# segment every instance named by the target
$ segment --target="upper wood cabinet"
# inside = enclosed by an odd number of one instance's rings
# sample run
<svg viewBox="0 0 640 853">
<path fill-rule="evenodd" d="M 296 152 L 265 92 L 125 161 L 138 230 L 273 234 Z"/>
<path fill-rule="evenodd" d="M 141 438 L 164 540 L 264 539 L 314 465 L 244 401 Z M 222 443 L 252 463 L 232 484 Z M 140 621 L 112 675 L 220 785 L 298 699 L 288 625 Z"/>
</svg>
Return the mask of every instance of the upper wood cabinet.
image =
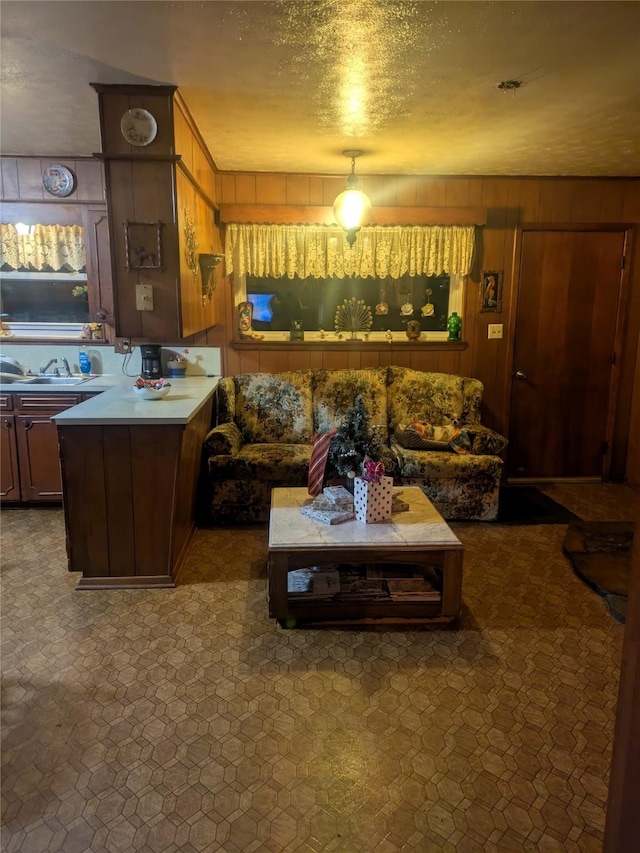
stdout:
<svg viewBox="0 0 640 853">
<path fill-rule="evenodd" d="M 119 85 L 94 84 L 99 100 L 102 147 L 101 157 L 104 163 L 113 267 L 115 328 L 117 336 L 140 342 L 175 342 L 218 324 L 217 303 L 210 293 L 204 292 L 199 260 L 201 254 L 221 254 L 222 246 L 216 221 L 215 166 L 175 86 Z M 140 121 L 141 135 L 137 137 L 127 129 L 128 118 Z"/>
</svg>

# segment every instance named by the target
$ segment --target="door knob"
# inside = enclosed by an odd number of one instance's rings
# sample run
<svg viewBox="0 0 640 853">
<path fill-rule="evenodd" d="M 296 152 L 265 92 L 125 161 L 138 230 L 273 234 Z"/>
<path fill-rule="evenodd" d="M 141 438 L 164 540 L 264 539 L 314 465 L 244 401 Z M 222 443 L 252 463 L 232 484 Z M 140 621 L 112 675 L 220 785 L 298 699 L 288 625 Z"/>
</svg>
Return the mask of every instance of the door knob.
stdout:
<svg viewBox="0 0 640 853">
<path fill-rule="evenodd" d="M 527 377 L 525 372 L 521 370 L 517 370 L 515 373 L 515 378 L 522 380 L 525 380 Z"/>
</svg>

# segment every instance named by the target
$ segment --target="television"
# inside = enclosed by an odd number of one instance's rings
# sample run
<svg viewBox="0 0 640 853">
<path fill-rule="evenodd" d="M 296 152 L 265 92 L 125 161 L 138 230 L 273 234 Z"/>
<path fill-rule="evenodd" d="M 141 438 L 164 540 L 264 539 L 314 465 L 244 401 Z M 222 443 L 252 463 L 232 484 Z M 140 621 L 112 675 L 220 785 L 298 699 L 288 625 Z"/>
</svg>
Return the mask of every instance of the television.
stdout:
<svg viewBox="0 0 640 853">
<path fill-rule="evenodd" d="M 247 294 L 247 300 L 253 304 L 253 320 L 260 322 L 271 322 L 273 316 L 273 312 L 271 306 L 271 301 L 274 295 L 273 293 L 261 294 Z"/>
</svg>

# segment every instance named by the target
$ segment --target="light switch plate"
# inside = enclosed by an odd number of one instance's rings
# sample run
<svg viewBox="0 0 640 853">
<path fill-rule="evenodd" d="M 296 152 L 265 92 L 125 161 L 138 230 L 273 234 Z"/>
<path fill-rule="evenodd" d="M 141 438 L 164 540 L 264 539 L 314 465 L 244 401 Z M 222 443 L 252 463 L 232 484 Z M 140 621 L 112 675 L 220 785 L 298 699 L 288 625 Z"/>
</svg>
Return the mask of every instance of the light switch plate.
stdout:
<svg viewBox="0 0 640 853">
<path fill-rule="evenodd" d="M 503 339 L 503 324 L 488 324 L 488 339 Z"/>
<path fill-rule="evenodd" d="M 153 286 L 149 284 L 138 284 L 136 287 L 136 309 L 139 311 L 153 311 Z"/>
</svg>

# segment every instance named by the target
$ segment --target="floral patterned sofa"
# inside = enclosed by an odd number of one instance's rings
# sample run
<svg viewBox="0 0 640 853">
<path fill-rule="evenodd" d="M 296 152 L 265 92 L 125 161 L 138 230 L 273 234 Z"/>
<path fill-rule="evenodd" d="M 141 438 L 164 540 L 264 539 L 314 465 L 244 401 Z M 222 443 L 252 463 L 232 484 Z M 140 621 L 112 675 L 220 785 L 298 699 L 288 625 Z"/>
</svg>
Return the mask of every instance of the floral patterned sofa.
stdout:
<svg viewBox="0 0 640 853">
<path fill-rule="evenodd" d="M 216 395 L 216 425 L 205 438 L 206 484 L 211 523 L 220 524 L 260 522 L 268 519 L 271 488 L 279 486 L 305 486 L 314 435 L 341 425 L 356 396 L 361 395 L 370 418 L 370 426 L 384 447 L 380 457 L 396 485 L 420 485 L 445 519 L 493 521 L 497 518 L 499 486 L 503 463 L 499 455 L 507 440 L 479 423 L 483 385 L 479 380 L 453 375 L 420 371 L 394 366 L 369 369 L 311 369 L 275 374 L 241 374 L 220 380 Z M 445 443 L 422 450 L 403 440 L 408 423 L 437 424 L 454 422 L 472 437 L 468 452 L 457 452 Z"/>
</svg>

